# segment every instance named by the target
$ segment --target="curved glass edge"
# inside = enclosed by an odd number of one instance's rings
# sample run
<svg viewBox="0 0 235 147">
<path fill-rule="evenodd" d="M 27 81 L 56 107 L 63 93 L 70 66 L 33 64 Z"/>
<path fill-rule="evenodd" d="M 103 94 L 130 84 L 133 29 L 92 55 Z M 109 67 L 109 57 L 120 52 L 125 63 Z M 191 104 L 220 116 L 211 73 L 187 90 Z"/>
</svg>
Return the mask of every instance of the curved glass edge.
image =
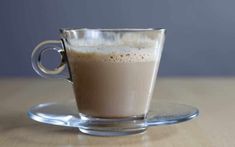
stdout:
<svg viewBox="0 0 235 147">
<path fill-rule="evenodd" d="M 34 110 L 35 109 L 46 107 L 51 107 L 49 106 L 57 104 L 55 103 L 44 103 L 46 104 L 41 104 L 33 106 L 27 111 L 27 116 L 33 120 L 39 122 L 52 125 L 63 126 L 70 127 L 74 127 L 76 126 L 72 126 L 66 121 L 64 121 L 61 119 L 63 116 L 59 119 L 58 115 L 57 117 L 55 116 L 47 117 L 49 116 L 42 113 L 35 113 Z"/>
<path fill-rule="evenodd" d="M 179 117 L 176 119 L 171 119 L 163 121 L 157 121 L 157 119 L 155 120 L 153 119 L 150 121 L 147 120 L 146 125 L 149 127 L 154 126 L 165 125 L 169 125 L 185 122 L 195 118 L 199 115 L 199 110 L 197 108 L 193 108 L 196 110 L 191 114 L 190 114 L 187 116 L 183 117 Z"/>
</svg>

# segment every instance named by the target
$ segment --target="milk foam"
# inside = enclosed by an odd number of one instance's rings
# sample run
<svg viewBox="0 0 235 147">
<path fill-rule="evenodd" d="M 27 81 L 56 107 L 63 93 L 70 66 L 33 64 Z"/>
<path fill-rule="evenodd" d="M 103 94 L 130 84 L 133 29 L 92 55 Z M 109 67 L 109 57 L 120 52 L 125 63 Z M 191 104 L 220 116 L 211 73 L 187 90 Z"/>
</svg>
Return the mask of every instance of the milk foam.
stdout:
<svg viewBox="0 0 235 147">
<path fill-rule="evenodd" d="M 101 61 L 108 62 L 121 63 L 144 62 L 159 61 L 160 59 L 160 53 L 156 53 L 154 49 L 146 49 L 142 50 L 134 49 L 130 49 L 128 53 L 128 51 L 122 52 L 118 52 L 118 50 L 110 52 L 82 52 L 74 50 L 68 52 L 72 58 L 72 59 L 70 57 L 70 60 L 75 60 L 79 59 L 82 60 Z"/>
<path fill-rule="evenodd" d="M 104 36 L 100 36 L 98 31 L 97 34 L 94 32 L 90 34 L 86 34 L 86 36 L 90 36 L 89 37 L 70 39 L 68 40 L 69 44 L 72 48 L 81 47 L 102 47 L 100 48 L 111 47 L 120 48 L 120 49 L 128 47 L 131 48 L 143 48 L 141 49 L 148 48 L 155 48 L 159 43 L 157 38 L 160 38 L 160 31 L 159 33 L 153 32 L 155 33 L 148 32 L 150 33 L 138 33 L 134 35 L 132 34 L 134 33 L 117 34 L 110 32 Z"/>
<path fill-rule="evenodd" d="M 161 52 L 159 51 L 161 50 L 158 39 L 155 37 L 159 37 L 160 33 L 148 34 L 148 36 L 147 36 L 141 33 L 136 34 L 134 35 L 130 33 L 125 33 L 125 34 L 121 36 L 116 34 L 114 35 L 111 34 L 110 38 L 114 37 L 116 38 L 110 39 L 105 39 L 105 40 L 101 37 L 97 37 L 94 39 L 72 39 L 68 40 L 69 44 L 67 45 L 74 55 L 75 53 L 79 58 L 83 59 L 87 59 L 89 58 L 106 61 L 107 62 L 142 62 L 158 60 L 160 56 Z"/>
</svg>

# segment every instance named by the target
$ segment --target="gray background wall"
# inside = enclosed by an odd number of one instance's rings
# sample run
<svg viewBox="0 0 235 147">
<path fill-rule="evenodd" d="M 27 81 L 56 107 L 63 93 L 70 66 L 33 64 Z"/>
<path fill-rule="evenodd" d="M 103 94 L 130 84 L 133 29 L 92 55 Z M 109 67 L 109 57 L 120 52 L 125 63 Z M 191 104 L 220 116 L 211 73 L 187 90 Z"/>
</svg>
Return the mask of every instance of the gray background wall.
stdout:
<svg viewBox="0 0 235 147">
<path fill-rule="evenodd" d="M 32 76 L 36 75 L 31 68 L 30 57 L 32 50 L 36 44 L 43 40 L 50 39 L 59 39 L 58 34 L 58 29 L 64 27 L 110 28 L 133 27 L 138 28 L 161 27 L 168 29 L 166 43 L 160 68 L 160 75 L 167 76 L 235 76 L 235 70 L 235 1 L 233 0 L 132 0 L 40 0 L 36 1 L 30 0 L 2 0 L 0 3 L 0 41 L 1 45 L 0 60 L 0 76 Z"/>
</svg>

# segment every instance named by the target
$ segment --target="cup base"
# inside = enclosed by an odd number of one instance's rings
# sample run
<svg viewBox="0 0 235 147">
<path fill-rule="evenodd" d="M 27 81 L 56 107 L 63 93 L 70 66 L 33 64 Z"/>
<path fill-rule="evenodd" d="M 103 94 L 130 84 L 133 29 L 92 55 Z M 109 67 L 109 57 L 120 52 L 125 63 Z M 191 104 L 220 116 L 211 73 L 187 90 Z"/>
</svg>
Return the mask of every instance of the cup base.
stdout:
<svg viewBox="0 0 235 147">
<path fill-rule="evenodd" d="M 128 135 L 132 134 L 141 133 L 145 131 L 147 127 L 145 124 L 145 119 L 144 115 L 137 116 L 133 116 L 122 118 L 102 118 L 86 116 L 86 115 L 79 113 L 82 122 L 83 121 L 85 125 L 84 125 L 78 129 L 85 134 L 100 136 L 115 136 Z"/>
</svg>

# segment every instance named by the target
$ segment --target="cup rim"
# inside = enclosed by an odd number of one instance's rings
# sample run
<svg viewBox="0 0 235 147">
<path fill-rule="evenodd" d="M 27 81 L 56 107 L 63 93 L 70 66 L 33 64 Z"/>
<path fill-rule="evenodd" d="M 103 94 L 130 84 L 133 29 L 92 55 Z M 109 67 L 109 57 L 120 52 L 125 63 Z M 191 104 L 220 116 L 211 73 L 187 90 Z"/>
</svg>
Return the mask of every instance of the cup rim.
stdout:
<svg viewBox="0 0 235 147">
<path fill-rule="evenodd" d="M 154 31 L 166 31 L 166 29 L 162 28 L 81 28 L 72 27 L 68 28 L 62 28 L 60 29 L 60 33 L 62 33 L 74 31 L 93 31 L 108 32 L 139 32 Z"/>
</svg>

